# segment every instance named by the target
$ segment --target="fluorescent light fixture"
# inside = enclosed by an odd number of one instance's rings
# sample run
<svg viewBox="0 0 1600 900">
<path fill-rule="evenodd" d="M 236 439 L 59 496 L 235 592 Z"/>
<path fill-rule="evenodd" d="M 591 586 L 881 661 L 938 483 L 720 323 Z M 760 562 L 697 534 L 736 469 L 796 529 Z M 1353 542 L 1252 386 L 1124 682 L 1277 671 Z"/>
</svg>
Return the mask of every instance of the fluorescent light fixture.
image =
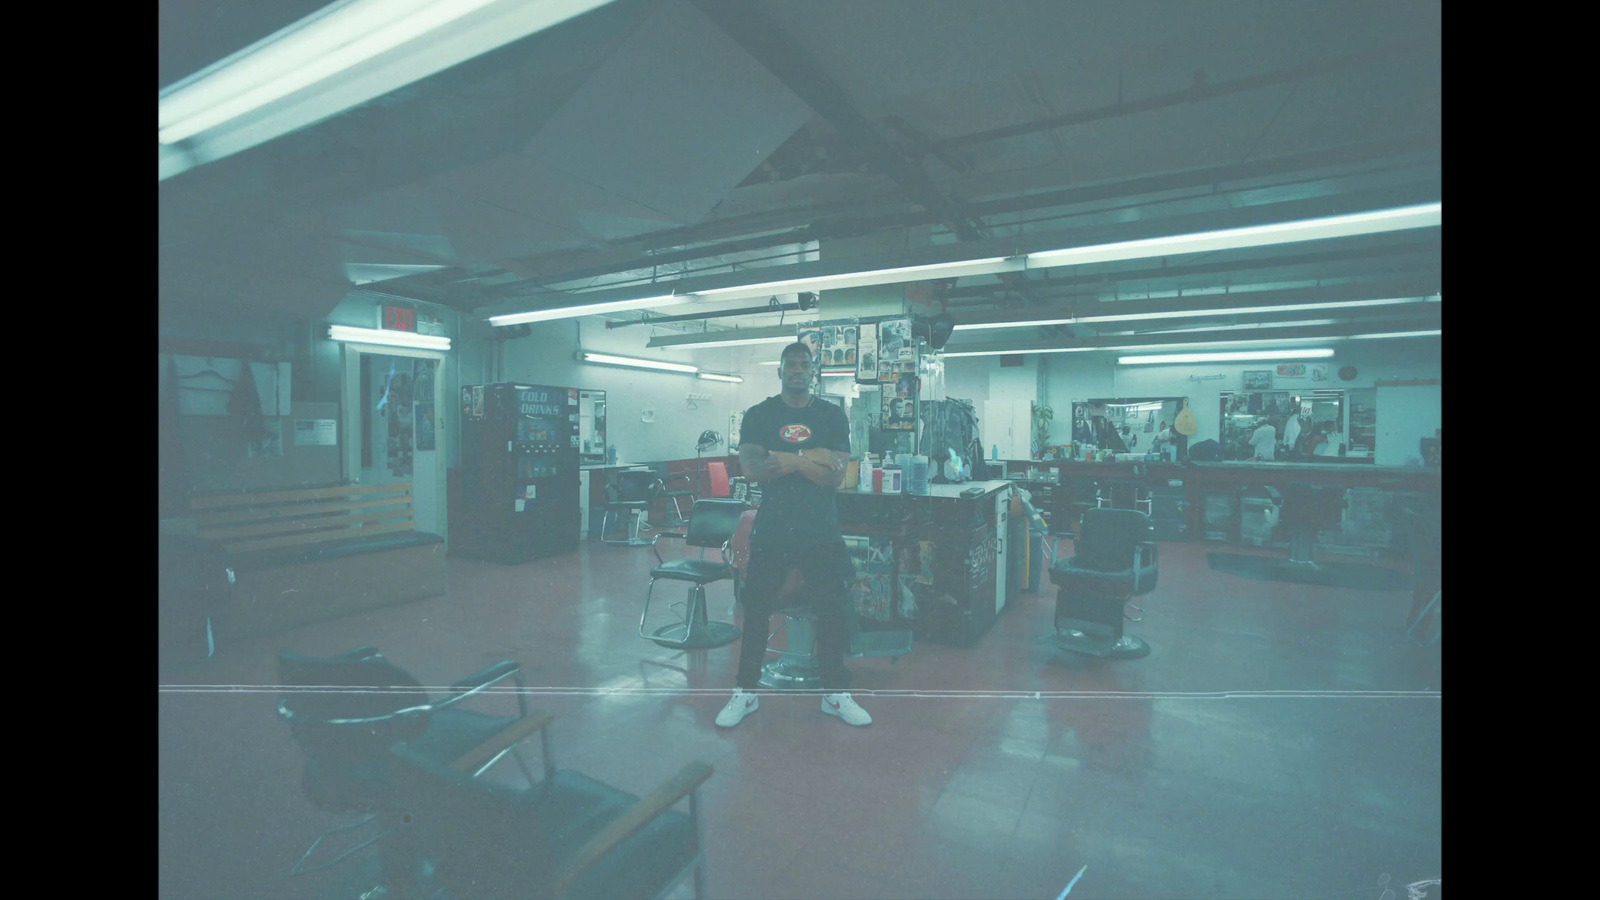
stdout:
<svg viewBox="0 0 1600 900">
<path fill-rule="evenodd" d="M 748 338 L 735 338 L 723 340 L 690 340 L 672 343 L 668 346 L 679 347 L 709 348 L 713 347 L 766 344 L 788 344 L 796 342 L 796 337 L 791 336 Z"/>
<path fill-rule="evenodd" d="M 1252 313 L 1281 312 L 1353 308 L 1433 302 L 1438 302 L 1438 294 L 1427 297 L 1399 298 L 1243 307 L 1236 307 L 1106 315 L 1013 322 L 973 323 L 954 326 L 955 331 L 1089 323 L 1096 322 L 1132 321 L 1229 315 L 1244 315 Z"/>
<path fill-rule="evenodd" d="M 694 295 L 672 295 L 631 300 L 615 301 L 586 305 L 556 308 L 492 316 L 487 320 L 497 327 L 599 314 L 623 310 L 654 308 L 678 305 L 695 300 Z"/>
<path fill-rule="evenodd" d="M 698 372 L 697 377 L 701 379 L 735 383 L 742 383 L 744 379 L 739 376 L 705 372 Z"/>
<path fill-rule="evenodd" d="M 948 352 L 941 353 L 944 358 L 961 357 L 1047 353 L 1088 352 L 1107 349 L 1098 347 L 1071 347 L 1069 348 L 1011 349 L 1007 350 Z"/>
<path fill-rule="evenodd" d="M 825 371 L 821 373 L 822 377 L 847 377 L 854 378 L 857 373 L 853 370 L 849 371 Z"/>
<path fill-rule="evenodd" d="M 880 269 L 830 275 L 807 277 L 712 289 L 694 292 L 699 298 L 723 300 L 740 299 L 774 294 L 891 284 L 932 279 L 993 274 L 1023 270 L 1026 265 L 1025 258 L 1019 256 L 977 259 Z"/>
<path fill-rule="evenodd" d="M 192 159 L 169 161 L 159 151 L 161 178 L 170 177 L 193 165 L 235 153 L 342 112 L 432 74 L 605 4 L 608 0 L 343 0 L 314 13 L 158 93 L 158 151 L 187 139 L 200 142 Z"/>
<path fill-rule="evenodd" d="M 1225 362 L 1230 361 L 1256 361 L 1290 359 L 1309 359 L 1333 357 L 1333 349 L 1288 349 L 1284 350 L 1245 351 L 1214 353 L 1194 353 L 1123 357 L 1118 358 L 1118 365 Z"/>
<path fill-rule="evenodd" d="M 444 265 L 405 265 L 346 263 L 344 267 L 346 278 L 354 285 L 368 284 L 443 269 Z"/>
<path fill-rule="evenodd" d="M 1442 225 L 1442 202 L 1405 207 L 1278 223 L 1029 253 L 1026 258 L 1028 269 L 1045 268 L 1254 247 L 1382 233 Z"/>
<path fill-rule="evenodd" d="M 1350 336 L 1346 339 L 1372 339 L 1405 338 L 1436 336 L 1441 336 L 1442 329 L 1403 332 L 1366 334 Z"/>
<path fill-rule="evenodd" d="M 581 351 L 577 354 L 579 361 L 598 364 L 695 374 L 700 370 L 693 365 L 654 360 L 647 360 L 585 351 Z"/>
<path fill-rule="evenodd" d="M 405 332 L 336 325 L 329 325 L 328 338 L 337 341 L 430 350 L 448 351 L 451 347 L 451 338 L 445 337 Z"/>
</svg>

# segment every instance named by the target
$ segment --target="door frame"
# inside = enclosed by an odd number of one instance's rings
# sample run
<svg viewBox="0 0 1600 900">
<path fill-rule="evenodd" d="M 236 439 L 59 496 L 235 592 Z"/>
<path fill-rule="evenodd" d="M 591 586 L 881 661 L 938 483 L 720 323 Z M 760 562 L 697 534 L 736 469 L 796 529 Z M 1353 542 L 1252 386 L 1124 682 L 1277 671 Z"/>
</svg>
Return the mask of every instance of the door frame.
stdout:
<svg viewBox="0 0 1600 900">
<path fill-rule="evenodd" d="M 342 443 L 341 466 L 342 484 L 359 484 L 360 471 L 361 411 L 360 359 L 362 354 L 401 357 L 432 360 L 438 363 L 434 379 L 435 474 L 436 522 L 430 523 L 416 522 L 422 530 L 448 538 L 447 492 L 447 456 L 445 442 L 444 392 L 446 352 L 377 345 L 364 345 L 347 342 L 342 344 L 341 415 L 345 438 Z M 414 471 L 413 481 L 422 476 Z"/>
</svg>

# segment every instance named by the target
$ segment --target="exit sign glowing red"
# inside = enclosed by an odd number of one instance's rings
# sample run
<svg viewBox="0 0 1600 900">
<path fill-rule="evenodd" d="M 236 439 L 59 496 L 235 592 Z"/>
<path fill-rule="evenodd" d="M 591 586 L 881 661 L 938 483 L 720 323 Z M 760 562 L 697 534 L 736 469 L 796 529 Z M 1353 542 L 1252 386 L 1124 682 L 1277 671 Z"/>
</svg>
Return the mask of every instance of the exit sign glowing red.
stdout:
<svg viewBox="0 0 1600 900">
<path fill-rule="evenodd" d="M 380 311 L 380 329 L 413 332 L 417 332 L 416 313 L 414 309 L 390 306 L 383 306 Z"/>
</svg>

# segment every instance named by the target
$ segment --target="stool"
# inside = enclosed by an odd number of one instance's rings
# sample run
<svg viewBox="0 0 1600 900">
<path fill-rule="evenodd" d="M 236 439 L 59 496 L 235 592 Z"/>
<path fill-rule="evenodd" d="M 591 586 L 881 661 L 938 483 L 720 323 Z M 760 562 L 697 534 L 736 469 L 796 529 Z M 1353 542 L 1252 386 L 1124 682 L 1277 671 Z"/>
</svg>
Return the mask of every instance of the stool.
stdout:
<svg viewBox="0 0 1600 900">
<path fill-rule="evenodd" d="M 1131 509 L 1143 512 L 1148 516 L 1153 515 L 1153 498 L 1148 486 L 1143 481 L 1123 480 L 1108 480 L 1096 484 L 1096 508 Z M 1124 496 L 1130 498 L 1127 505 L 1118 505 L 1117 499 Z"/>
<path fill-rule="evenodd" d="M 1344 487 L 1334 485 L 1315 485 L 1304 483 L 1289 483 L 1282 493 L 1280 522 L 1290 529 L 1289 562 L 1316 567 L 1313 557 L 1314 541 L 1319 530 L 1338 526 L 1342 523 Z"/>
<path fill-rule="evenodd" d="M 777 653 L 779 658 L 764 665 L 758 683 L 761 687 L 770 689 L 813 690 L 821 688 L 820 666 L 815 655 L 816 635 L 816 616 L 812 607 L 808 604 L 779 609 L 774 612 L 784 615 L 787 650 L 777 651 L 769 649 L 767 653 Z M 768 639 L 777 634 L 773 631 Z"/>
</svg>

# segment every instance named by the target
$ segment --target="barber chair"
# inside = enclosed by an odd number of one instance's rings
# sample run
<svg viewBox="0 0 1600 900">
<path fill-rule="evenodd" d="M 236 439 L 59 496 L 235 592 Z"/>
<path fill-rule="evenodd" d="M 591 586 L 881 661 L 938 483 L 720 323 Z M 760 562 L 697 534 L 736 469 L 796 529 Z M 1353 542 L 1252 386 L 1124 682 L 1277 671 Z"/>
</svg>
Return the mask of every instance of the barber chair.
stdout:
<svg viewBox="0 0 1600 900">
<path fill-rule="evenodd" d="M 1153 515 L 1153 499 L 1149 486 L 1142 481 L 1109 479 L 1096 484 L 1096 508 L 1107 509 L 1130 509 L 1142 511 L 1147 516 Z"/>
<path fill-rule="evenodd" d="M 647 546 L 653 542 L 639 537 L 640 522 L 664 487 L 660 479 L 653 473 L 646 471 L 623 471 L 618 474 L 616 482 L 612 487 L 613 499 L 606 504 L 602 518 L 601 541 L 605 543 L 633 546 Z M 613 517 L 626 515 L 631 518 L 627 537 L 623 539 L 612 539 L 607 537 Z"/>
<path fill-rule="evenodd" d="M 704 586 L 723 580 L 730 580 L 737 600 L 738 585 L 729 552 L 729 543 L 747 506 L 737 500 L 696 500 L 691 510 L 686 532 L 659 532 L 651 544 L 659 564 L 653 568 L 639 627 L 640 636 L 661 646 L 676 649 L 706 649 L 723 646 L 739 639 L 741 629 L 729 623 L 708 621 Z M 683 619 L 646 634 L 645 625 L 655 584 L 660 578 L 691 584 L 687 599 L 671 606 L 683 608 Z M 681 540 L 689 547 L 700 548 L 700 558 L 667 561 L 660 554 L 659 543 L 662 539 Z M 717 549 L 721 560 L 706 560 L 706 549 Z"/>
<path fill-rule="evenodd" d="M 697 500 L 693 477 L 686 474 L 672 475 L 664 462 L 650 465 L 651 470 L 664 487 L 659 496 L 667 501 L 672 518 L 667 524 L 671 527 L 681 526 L 687 522 L 682 503 L 686 497 L 691 506 Z M 684 483 L 683 487 L 673 487 L 680 482 Z"/>
<path fill-rule="evenodd" d="M 517 691 L 518 715 L 506 716 L 459 708 L 460 704 L 509 679 L 524 687 L 517 661 L 499 661 L 450 685 L 448 696 L 434 701 L 418 680 L 369 645 L 326 659 L 283 652 L 278 655 L 278 681 L 291 690 L 278 700 L 277 715 L 289 723 L 292 735 L 307 756 L 301 787 L 311 802 L 324 810 L 365 815 L 361 820 L 322 832 L 291 869 L 292 876 L 329 868 L 387 835 L 387 830 L 346 850 L 330 860 L 314 865 L 307 864 L 326 838 L 371 824 L 393 805 L 396 780 L 389 748 L 404 743 L 413 752 L 475 778 L 509 754 L 531 784 L 535 780 L 515 748 L 540 728 L 542 718 L 528 709 L 524 692 Z"/>
<path fill-rule="evenodd" d="M 384 897 L 399 900 L 542 898 L 557 900 L 638 900 L 667 897 L 692 873 L 694 898 L 706 897 L 706 864 L 699 788 L 714 772 L 705 762 L 690 762 L 642 799 L 571 769 L 554 769 L 545 740 L 545 776 L 536 786 L 520 791 L 465 777 L 461 771 L 401 744 L 389 751 L 397 774 L 394 806 L 384 816 L 396 833 L 383 847 Z M 672 808 L 687 798 L 688 813 Z"/>
<path fill-rule="evenodd" d="M 1268 491 L 1280 507 L 1279 524 L 1289 530 L 1290 536 L 1289 562 L 1315 568 L 1319 565 L 1313 560 L 1313 548 L 1319 531 L 1339 527 L 1342 521 L 1344 506 L 1344 487 L 1335 485 L 1316 485 L 1304 483 L 1289 483 L 1281 492 L 1269 487 Z"/>
<path fill-rule="evenodd" d="M 1142 621 L 1143 610 L 1128 601 L 1148 593 L 1158 584 L 1157 546 L 1149 516 L 1135 510 L 1113 509 L 1088 509 L 1082 515 L 1072 557 L 1052 562 L 1049 578 L 1058 588 L 1053 633 L 1042 640 L 1065 650 L 1111 658 L 1138 658 L 1149 654 L 1150 648 L 1143 640 L 1123 633 L 1123 620 Z M 1126 615 L 1123 606 L 1131 606 L 1141 614 L 1138 619 Z"/>
</svg>

